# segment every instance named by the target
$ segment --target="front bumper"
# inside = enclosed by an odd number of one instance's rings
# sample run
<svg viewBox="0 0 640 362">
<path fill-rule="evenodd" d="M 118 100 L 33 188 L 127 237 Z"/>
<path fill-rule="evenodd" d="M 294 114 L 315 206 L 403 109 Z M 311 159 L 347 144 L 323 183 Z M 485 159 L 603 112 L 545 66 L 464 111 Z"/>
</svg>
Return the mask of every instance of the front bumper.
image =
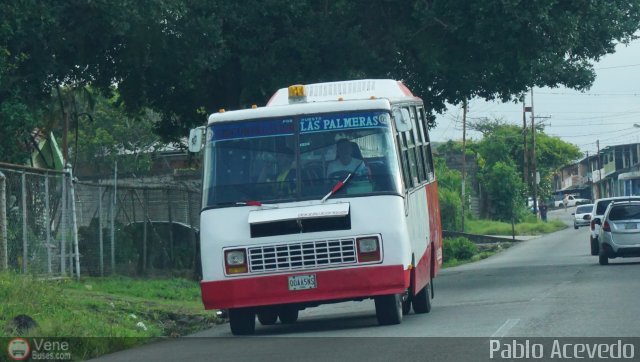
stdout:
<svg viewBox="0 0 640 362">
<path fill-rule="evenodd" d="M 315 303 L 364 298 L 379 295 L 402 293 L 409 287 L 410 277 L 410 270 L 406 269 L 401 265 L 389 265 L 326 270 L 312 270 L 293 273 L 261 276 L 227 278 L 219 281 L 204 281 L 200 283 L 203 303 L 206 309 L 226 309 L 296 303 Z M 315 273 L 316 277 L 317 288 L 291 291 L 288 286 L 288 277 L 292 275 L 306 275 Z"/>
</svg>

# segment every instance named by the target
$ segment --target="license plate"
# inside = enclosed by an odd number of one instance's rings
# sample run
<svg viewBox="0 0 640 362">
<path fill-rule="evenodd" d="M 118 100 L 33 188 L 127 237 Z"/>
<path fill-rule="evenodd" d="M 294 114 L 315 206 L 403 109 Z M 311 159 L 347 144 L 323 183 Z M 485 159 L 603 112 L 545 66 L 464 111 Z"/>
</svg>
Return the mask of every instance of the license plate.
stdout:
<svg viewBox="0 0 640 362">
<path fill-rule="evenodd" d="M 313 289 L 317 288 L 316 277 L 314 273 L 309 275 L 297 275 L 288 277 L 288 286 L 289 290 L 298 290 Z"/>
<path fill-rule="evenodd" d="M 635 223 L 629 223 L 625 224 L 625 229 L 637 229 L 637 224 Z"/>
</svg>

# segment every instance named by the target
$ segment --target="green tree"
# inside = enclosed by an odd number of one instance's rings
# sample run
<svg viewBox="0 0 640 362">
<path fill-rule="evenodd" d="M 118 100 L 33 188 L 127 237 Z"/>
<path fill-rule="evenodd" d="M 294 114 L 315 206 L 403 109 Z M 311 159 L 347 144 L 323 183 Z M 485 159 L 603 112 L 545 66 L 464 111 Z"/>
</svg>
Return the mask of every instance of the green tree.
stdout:
<svg viewBox="0 0 640 362">
<path fill-rule="evenodd" d="M 186 134 L 187 129 L 204 121 L 206 113 L 219 108 L 237 108 L 265 102 L 275 89 L 291 84 L 365 77 L 402 78 L 416 94 L 424 99 L 433 126 L 435 113 L 443 111 L 447 103 L 456 104 L 473 97 L 512 100 L 532 86 L 565 86 L 576 89 L 587 89 L 594 80 L 593 62 L 614 51 L 616 43 L 630 41 L 640 26 L 640 0 L 593 1 L 589 0 L 557 1 L 486 0 L 477 2 L 441 0 L 388 0 L 384 1 L 346 0 L 327 1 L 251 0 L 241 2 L 234 0 L 112 0 L 83 0 L 52 2 L 24 0 L 0 2 L 0 107 L 11 113 L 24 105 L 35 121 L 54 89 L 61 86 L 76 88 L 88 85 L 109 95 L 116 84 L 122 102 L 131 113 L 150 107 L 161 116 L 155 130 L 166 140 L 173 140 Z M 18 143 L 23 142 L 33 125 L 16 125 L 20 117 L 3 118 L 3 126 L 10 122 Z"/>
<path fill-rule="evenodd" d="M 160 143 L 160 139 L 154 132 L 154 126 L 159 120 L 159 115 L 150 110 L 146 109 L 136 113 L 127 112 L 117 96 L 108 99 L 96 94 L 95 103 L 90 112 L 80 113 L 76 118 L 78 124 L 71 133 L 71 139 L 78 139 L 70 147 L 71 151 L 70 158 L 74 163 L 75 168 L 86 175 L 103 176 L 110 175 L 117 159 L 119 173 L 139 175 L 150 169 L 152 157 Z M 81 103 L 77 108 L 81 110 L 87 105 Z"/>
<path fill-rule="evenodd" d="M 491 212 L 492 216 L 500 220 L 509 222 L 512 220 L 519 221 L 518 218 L 519 201 L 521 200 L 524 189 L 524 185 L 513 163 L 498 161 L 480 172 L 480 180 L 487 191 L 491 207 Z"/>
<path fill-rule="evenodd" d="M 29 141 L 30 133 L 38 123 L 38 112 L 33 112 L 19 97 L 12 95 L 0 103 L 0 128 L 1 132 L 0 143 L 0 162 L 16 163 L 20 164 L 25 162 L 30 154 Z"/>
<path fill-rule="evenodd" d="M 470 145 L 471 149 L 477 153 L 481 176 L 480 181 L 492 202 L 502 198 L 505 194 L 500 190 L 503 186 L 501 179 L 488 174 L 495 170 L 495 165 L 502 163 L 499 170 L 504 171 L 506 166 L 512 167 L 514 173 L 522 182 L 524 171 L 524 152 L 522 127 L 507 123 L 502 120 L 487 120 L 473 124 L 473 128 L 483 133 L 483 139 Z M 537 170 L 541 176 L 541 182 L 538 186 L 537 193 L 542 199 L 550 196 L 551 191 L 550 178 L 554 170 L 578 158 L 582 155 L 578 147 L 564 141 L 557 137 L 546 135 L 542 126 L 536 129 L 536 158 Z M 530 193 L 524 184 L 519 187 L 521 194 L 515 201 L 517 208 L 524 207 L 526 198 Z M 501 209 L 511 201 L 507 200 L 500 203 Z M 493 196 L 492 190 L 499 192 Z M 530 132 L 527 141 L 531 142 Z M 497 210 L 499 206 L 494 206 L 493 211 Z M 498 185 L 490 185 L 495 181 Z"/>
</svg>

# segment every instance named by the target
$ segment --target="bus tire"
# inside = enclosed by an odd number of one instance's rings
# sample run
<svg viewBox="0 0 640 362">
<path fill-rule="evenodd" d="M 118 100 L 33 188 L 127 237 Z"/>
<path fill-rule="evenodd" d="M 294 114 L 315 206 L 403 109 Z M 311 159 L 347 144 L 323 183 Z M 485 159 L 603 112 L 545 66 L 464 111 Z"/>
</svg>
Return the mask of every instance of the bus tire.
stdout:
<svg viewBox="0 0 640 362">
<path fill-rule="evenodd" d="M 376 315 L 379 325 L 391 325 L 400 324 L 402 320 L 402 297 L 398 294 L 391 295 L 379 296 L 374 298 L 375 303 Z"/>
<path fill-rule="evenodd" d="M 284 324 L 292 324 L 296 322 L 298 318 L 299 314 L 299 310 L 295 308 L 291 307 L 285 307 L 280 310 L 279 309 L 278 315 L 280 319 L 280 321 Z"/>
<path fill-rule="evenodd" d="M 430 313 L 431 307 L 430 282 L 425 287 L 420 290 L 412 299 L 412 304 L 414 312 L 417 314 Z"/>
<path fill-rule="evenodd" d="M 411 306 L 412 302 L 410 297 L 408 295 L 407 299 L 402 302 L 402 314 L 405 315 L 409 314 L 411 309 Z"/>
<path fill-rule="evenodd" d="M 228 311 L 229 315 L 229 320 L 231 331 L 233 335 L 252 335 L 255 331 L 255 313 L 253 310 L 245 308 L 239 308 L 235 309 L 231 309 Z"/>
<path fill-rule="evenodd" d="M 268 309 L 258 312 L 257 315 L 258 321 L 263 325 L 267 326 L 268 325 L 273 325 L 277 322 L 278 318 L 278 315 L 276 311 L 272 309 Z"/>
</svg>

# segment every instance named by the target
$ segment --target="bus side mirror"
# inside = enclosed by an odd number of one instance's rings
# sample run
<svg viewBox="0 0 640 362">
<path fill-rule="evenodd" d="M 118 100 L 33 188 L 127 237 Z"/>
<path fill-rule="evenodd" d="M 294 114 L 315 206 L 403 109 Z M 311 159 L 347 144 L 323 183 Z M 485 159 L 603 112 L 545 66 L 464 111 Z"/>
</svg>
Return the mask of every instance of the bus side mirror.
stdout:
<svg viewBox="0 0 640 362">
<path fill-rule="evenodd" d="M 188 148 L 190 152 L 195 153 L 199 153 L 203 146 L 204 133 L 205 129 L 204 125 L 190 130 L 189 138 L 188 143 L 189 143 Z"/>
<path fill-rule="evenodd" d="M 393 112 L 396 129 L 399 132 L 403 132 L 408 131 L 412 129 L 411 121 L 408 109 L 404 108 L 396 108 Z"/>
</svg>

